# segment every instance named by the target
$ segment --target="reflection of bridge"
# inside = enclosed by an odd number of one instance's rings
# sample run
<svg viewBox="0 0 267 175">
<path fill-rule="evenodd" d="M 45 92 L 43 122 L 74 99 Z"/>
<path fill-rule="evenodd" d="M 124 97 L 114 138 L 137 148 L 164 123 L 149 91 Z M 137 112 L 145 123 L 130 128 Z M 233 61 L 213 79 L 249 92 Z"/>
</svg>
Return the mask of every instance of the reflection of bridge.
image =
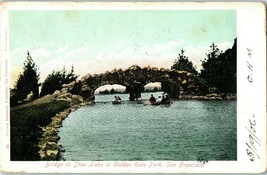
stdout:
<svg viewBox="0 0 267 175">
<path fill-rule="evenodd" d="M 86 98 L 90 98 L 94 93 L 95 90 L 99 87 L 108 84 L 119 84 L 125 86 L 127 91 L 130 95 L 129 99 L 134 100 L 137 98 L 141 97 L 141 93 L 144 89 L 145 85 L 150 82 L 161 82 L 162 91 L 167 92 L 173 98 L 178 98 L 181 92 L 187 94 L 189 91 L 192 95 L 192 92 L 196 91 L 195 78 L 192 74 L 184 71 L 179 71 L 166 69 L 162 68 L 160 69 L 153 67 L 154 68 L 148 67 L 140 68 L 139 66 L 135 65 L 125 70 L 119 69 L 114 69 L 113 71 L 100 74 L 88 75 L 84 77 L 78 82 L 74 86 L 74 87 L 71 91 L 75 94 L 79 94 Z"/>
</svg>

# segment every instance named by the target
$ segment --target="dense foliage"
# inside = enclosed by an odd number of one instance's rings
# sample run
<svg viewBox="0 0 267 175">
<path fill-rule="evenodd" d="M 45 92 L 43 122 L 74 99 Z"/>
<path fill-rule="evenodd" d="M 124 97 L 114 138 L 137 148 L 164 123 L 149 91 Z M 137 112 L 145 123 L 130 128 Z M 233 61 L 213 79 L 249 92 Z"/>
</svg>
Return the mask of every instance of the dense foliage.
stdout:
<svg viewBox="0 0 267 175">
<path fill-rule="evenodd" d="M 237 39 L 235 39 L 232 47 L 224 52 L 219 49 L 216 44 L 212 43 L 209 50 L 206 54 L 206 58 L 202 62 L 202 68 L 200 74 L 196 71 L 196 69 L 191 61 L 189 61 L 187 56 L 184 55 L 185 51 L 182 49 L 174 63 L 170 68 L 174 70 L 185 71 L 192 73 L 196 76 L 196 83 L 198 87 L 198 95 L 202 94 L 213 93 L 213 92 L 218 93 L 236 93 L 236 80 L 237 76 L 236 76 L 237 44 Z"/>
<path fill-rule="evenodd" d="M 185 52 L 182 48 L 181 53 L 179 53 L 177 58 L 174 63 L 171 67 L 171 69 L 173 69 L 181 71 L 185 71 L 190 72 L 194 74 L 197 74 L 197 72 L 192 62 L 188 60 L 188 57 L 184 55 Z"/>
<path fill-rule="evenodd" d="M 73 81 L 75 81 L 78 76 L 74 74 L 74 68 L 73 65 L 71 71 L 67 73 L 65 66 L 62 70 L 58 71 L 54 71 L 46 77 L 45 81 L 43 82 L 40 96 L 44 96 L 48 94 L 53 94 L 55 90 L 60 90 L 63 84 L 67 84 Z"/>
<path fill-rule="evenodd" d="M 200 76 L 200 79 L 202 79 L 202 82 L 206 84 L 210 91 L 225 93 L 236 93 L 236 62 L 237 40 L 235 39 L 234 43 L 231 49 L 226 50 L 224 53 L 220 51 L 218 47 L 214 43 L 210 46 L 210 50 L 207 54 L 206 53 L 207 57 L 203 62 L 202 60 L 202 68 Z"/>
<path fill-rule="evenodd" d="M 32 58 L 30 55 L 29 51 L 27 54 L 27 57 L 24 63 L 23 72 L 24 73 L 20 73 L 17 81 L 16 82 L 15 87 L 12 91 L 11 101 L 11 105 L 15 105 L 20 101 L 27 98 L 28 94 L 32 93 L 32 99 L 38 98 L 39 94 L 39 83 L 38 85 L 39 77 L 39 73 L 37 73 L 37 67 Z"/>
<path fill-rule="evenodd" d="M 11 109 L 10 113 L 11 127 L 11 161 L 18 160 L 39 160 L 39 156 L 38 151 L 39 151 L 38 144 L 39 139 L 41 136 L 41 128 L 38 126 L 44 126 L 48 125 L 51 121 L 51 117 L 62 111 L 68 107 L 69 107 L 69 103 L 62 101 L 55 101 L 23 108 L 17 107 L 15 109 Z"/>
</svg>

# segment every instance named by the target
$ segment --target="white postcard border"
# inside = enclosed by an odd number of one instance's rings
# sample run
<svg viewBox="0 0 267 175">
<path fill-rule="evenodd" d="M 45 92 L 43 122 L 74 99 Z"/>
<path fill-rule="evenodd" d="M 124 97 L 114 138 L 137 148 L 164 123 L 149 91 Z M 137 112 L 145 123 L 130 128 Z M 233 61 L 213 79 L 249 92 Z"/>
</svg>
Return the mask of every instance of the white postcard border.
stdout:
<svg viewBox="0 0 267 175">
<path fill-rule="evenodd" d="M 266 171 L 266 41 L 265 6 L 261 3 L 179 3 L 172 2 L 164 3 L 100 3 L 46 2 L 40 2 L 36 3 L 30 2 L 18 2 L 14 3 L 3 3 L 1 6 L 1 27 L 1 47 L 1 91 L 6 93 L 1 93 L 1 151 L 1 171 L 8 172 L 21 172 L 34 173 L 38 172 L 55 173 L 61 172 L 68 173 L 205 173 L 217 172 L 224 173 L 243 173 L 258 173 Z M 220 10 L 225 9 L 232 10 L 236 10 L 237 20 L 237 45 L 238 49 L 237 68 L 237 155 L 237 161 L 210 161 L 201 165 L 196 161 L 106 161 L 96 162 L 88 161 L 84 162 L 56 161 L 51 162 L 47 161 L 40 161 L 36 162 L 30 161 L 9 161 L 10 157 L 10 147 L 8 146 L 10 141 L 10 131 L 9 133 L 10 123 L 6 120 L 10 118 L 6 114 L 6 107 L 8 103 L 5 99 L 9 98 L 9 92 L 6 91 L 6 80 L 9 86 L 9 75 L 6 75 L 9 69 L 5 66 L 8 61 L 9 55 L 8 50 L 8 10 L 54 10 L 79 9 L 82 10 L 104 10 L 108 9 L 117 10 L 147 9 L 152 10 L 190 10 L 194 9 L 203 10 Z M 148 168 L 153 164 L 161 163 L 164 167 L 158 167 Z M 177 167 L 166 167 L 171 164 Z M 251 161 L 253 154 L 255 160 Z M 81 166 L 85 163 L 85 167 Z"/>
</svg>

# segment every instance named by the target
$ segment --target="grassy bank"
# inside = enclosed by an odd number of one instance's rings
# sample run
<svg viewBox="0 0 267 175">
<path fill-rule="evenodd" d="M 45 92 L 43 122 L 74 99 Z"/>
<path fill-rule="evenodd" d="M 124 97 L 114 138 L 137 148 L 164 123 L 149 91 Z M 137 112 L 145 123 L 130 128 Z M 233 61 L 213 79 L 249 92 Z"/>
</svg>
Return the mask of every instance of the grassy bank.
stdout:
<svg viewBox="0 0 267 175">
<path fill-rule="evenodd" d="M 38 152 L 39 151 L 38 144 L 39 139 L 41 136 L 41 130 L 40 126 L 44 126 L 48 125 L 51 121 L 51 117 L 55 116 L 58 113 L 69 107 L 69 103 L 62 101 L 55 101 L 34 105 L 29 105 L 24 107 L 18 108 L 11 108 L 10 114 L 11 122 L 11 160 L 15 161 L 18 160 L 40 160 Z"/>
</svg>

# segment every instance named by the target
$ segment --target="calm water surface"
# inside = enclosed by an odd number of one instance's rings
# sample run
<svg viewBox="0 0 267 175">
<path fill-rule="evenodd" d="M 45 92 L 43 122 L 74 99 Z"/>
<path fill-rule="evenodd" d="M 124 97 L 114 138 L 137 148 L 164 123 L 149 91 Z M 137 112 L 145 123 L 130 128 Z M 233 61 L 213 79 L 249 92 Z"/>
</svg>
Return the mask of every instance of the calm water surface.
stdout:
<svg viewBox="0 0 267 175">
<path fill-rule="evenodd" d="M 114 95 L 98 95 L 96 98 L 96 104 L 80 108 L 76 111 L 70 114 L 63 122 L 63 126 L 60 130 L 59 134 L 61 138 L 60 143 L 66 150 L 63 154 L 64 159 L 72 161 L 77 160 L 81 161 L 100 160 L 179 160 L 196 160 L 200 158 L 207 160 L 236 160 L 237 155 L 236 142 L 236 101 L 207 101 L 183 100 L 173 101 L 173 104 L 169 107 L 147 105 L 140 103 L 128 101 L 128 94 L 119 94 L 124 101 L 122 105 L 111 105 Z M 149 99 L 150 93 L 142 94 L 143 99 Z"/>
</svg>

